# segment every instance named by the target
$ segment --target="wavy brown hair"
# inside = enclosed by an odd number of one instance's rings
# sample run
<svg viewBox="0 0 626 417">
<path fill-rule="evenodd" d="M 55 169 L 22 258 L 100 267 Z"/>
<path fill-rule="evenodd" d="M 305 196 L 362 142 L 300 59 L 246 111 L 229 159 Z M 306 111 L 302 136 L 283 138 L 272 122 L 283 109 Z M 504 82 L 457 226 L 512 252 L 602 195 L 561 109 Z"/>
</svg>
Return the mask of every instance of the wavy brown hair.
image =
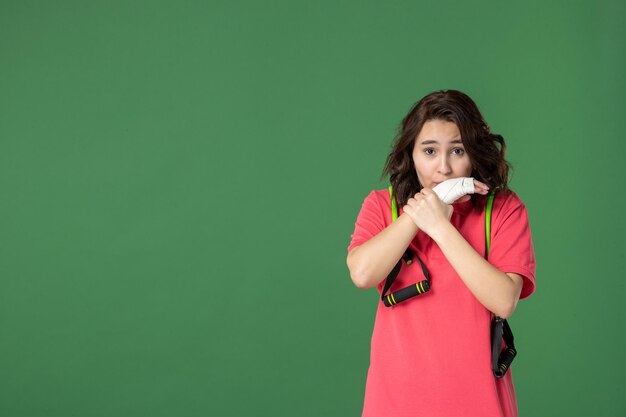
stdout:
<svg viewBox="0 0 626 417">
<path fill-rule="evenodd" d="M 382 174 L 381 179 L 388 176 L 398 203 L 403 205 L 423 188 L 418 179 L 412 156 L 415 141 L 425 122 L 431 120 L 441 120 L 455 123 L 461 134 L 461 139 L 472 165 L 472 177 L 488 185 L 491 190 L 509 191 L 508 180 L 510 165 L 505 158 L 506 147 L 504 139 L 501 135 L 493 134 L 474 101 L 468 95 L 456 90 L 442 90 L 428 94 L 415 104 L 401 122 L 390 153 L 387 158 Z M 478 207 L 478 200 L 485 197 L 478 194 L 471 195 L 474 207 Z"/>
</svg>

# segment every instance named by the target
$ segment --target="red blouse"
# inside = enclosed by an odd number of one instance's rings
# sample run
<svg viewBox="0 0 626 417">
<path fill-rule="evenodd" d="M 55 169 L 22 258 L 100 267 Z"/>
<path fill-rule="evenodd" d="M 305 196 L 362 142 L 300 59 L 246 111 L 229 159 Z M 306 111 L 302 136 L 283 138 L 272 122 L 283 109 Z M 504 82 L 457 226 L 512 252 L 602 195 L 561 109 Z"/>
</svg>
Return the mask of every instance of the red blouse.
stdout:
<svg viewBox="0 0 626 417">
<path fill-rule="evenodd" d="M 431 291 L 390 308 L 379 302 L 371 343 L 371 352 L 362 417 L 413 417 L 422 416 L 469 417 L 473 416 L 514 417 L 518 415 L 511 368 L 503 379 L 495 378 L 491 370 L 490 345 L 490 330 L 491 314 L 470 292 L 437 245 L 428 235 L 420 231 L 410 245 L 427 267 L 431 276 Z M 526 208 L 516 193 L 497 193 L 492 209 L 490 263 L 502 271 L 520 274 L 524 280 L 520 299 L 527 297 L 535 291 L 535 259 Z M 389 192 L 385 189 L 373 191 L 366 197 L 357 219 L 348 251 L 364 243 L 384 229 L 392 222 Z M 483 256 L 485 248 L 484 206 L 474 210 L 471 201 L 453 204 L 454 210 L 451 222 L 474 249 Z M 417 261 L 408 266 L 404 265 L 391 289 L 393 291 L 425 279 Z M 378 285 L 378 292 L 382 291 L 384 281 Z"/>
</svg>

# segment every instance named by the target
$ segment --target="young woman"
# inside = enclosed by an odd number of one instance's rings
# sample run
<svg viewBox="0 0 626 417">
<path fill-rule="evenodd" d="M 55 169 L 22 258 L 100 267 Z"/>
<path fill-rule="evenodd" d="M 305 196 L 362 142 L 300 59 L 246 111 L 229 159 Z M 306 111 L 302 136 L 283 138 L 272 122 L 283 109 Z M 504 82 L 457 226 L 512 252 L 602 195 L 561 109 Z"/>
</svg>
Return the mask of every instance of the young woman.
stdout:
<svg viewBox="0 0 626 417">
<path fill-rule="evenodd" d="M 506 318 L 513 313 L 519 300 L 530 295 L 535 290 L 535 260 L 526 208 L 516 193 L 508 189 L 508 164 L 505 158 L 506 145 L 502 136 L 492 133 L 472 99 L 459 91 L 448 90 L 431 93 L 416 103 L 403 120 L 382 174 L 389 176 L 398 209 L 398 219 L 392 222 L 392 208 L 389 190 L 374 190 L 366 197 L 357 219 L 348 252 L 347 262 L 353 282 L 360 288 L 376 287 L 382 292 L 386 278 L 409 247 L 415 256 L 410 264 L 403 263 L 389 293 L 427 279 L 418 259 L 422 261 L 430 277 L 430 291 L 388 307 L 379 302 L 371 344 L 371 352 L 362 417 L 471 416 L 506 417 L 518 416 L 511 370 L 502 378 L 495 378 L 491 364 L 490 330 L 493 314 Z M 485 260 L 485 208 L 488 192 L 496 191 L 492 207 L 490 250 Z M 446 204 L 438 193 L 455 182 L 466 186 L 456 187 L 451 204 Z"/>
</svg>

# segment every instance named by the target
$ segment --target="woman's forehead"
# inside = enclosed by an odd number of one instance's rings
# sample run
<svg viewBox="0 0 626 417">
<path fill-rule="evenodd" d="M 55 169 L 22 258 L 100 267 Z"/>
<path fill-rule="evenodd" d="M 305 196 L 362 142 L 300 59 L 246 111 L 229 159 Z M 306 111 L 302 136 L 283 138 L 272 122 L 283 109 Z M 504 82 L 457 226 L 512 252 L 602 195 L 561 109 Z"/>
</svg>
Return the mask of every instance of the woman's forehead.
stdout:
<svg viewBox="0 0 626 417">
<path fill-rule="evenodd" d="M 422 127 L 416 139 L 419 143 L 430 144 L 446 144 L 456 142 L 457 143 L 461 143 L 461 135 L 457 125 L 453 122 L 438 120 L 428 120 Z"/>
</svg>

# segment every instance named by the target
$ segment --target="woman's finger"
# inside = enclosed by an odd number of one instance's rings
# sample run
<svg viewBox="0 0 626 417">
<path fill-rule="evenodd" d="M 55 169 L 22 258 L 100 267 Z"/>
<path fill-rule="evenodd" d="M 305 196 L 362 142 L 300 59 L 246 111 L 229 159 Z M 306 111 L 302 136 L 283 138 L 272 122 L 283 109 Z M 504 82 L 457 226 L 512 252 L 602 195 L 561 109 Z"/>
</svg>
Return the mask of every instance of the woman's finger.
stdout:
<svg viewBox="0 0 626 417">
<path fill-rule="evenodd" d="M 421 189 L 424 196 L 423 198 L 426 199 L 433 200 L 431 199 L 439 200 L 441 201 L 439 197 L 435 191 L 431 189 L 427 188 Z"/>
<path fill-rule="evenodd" d="M 475 188 L 481 189 L 485 189 L 488 190 L 489 188 L 490 187 L 486 184 L 475 179 L 474 180 L 474 184 Z"/>
</svg>

